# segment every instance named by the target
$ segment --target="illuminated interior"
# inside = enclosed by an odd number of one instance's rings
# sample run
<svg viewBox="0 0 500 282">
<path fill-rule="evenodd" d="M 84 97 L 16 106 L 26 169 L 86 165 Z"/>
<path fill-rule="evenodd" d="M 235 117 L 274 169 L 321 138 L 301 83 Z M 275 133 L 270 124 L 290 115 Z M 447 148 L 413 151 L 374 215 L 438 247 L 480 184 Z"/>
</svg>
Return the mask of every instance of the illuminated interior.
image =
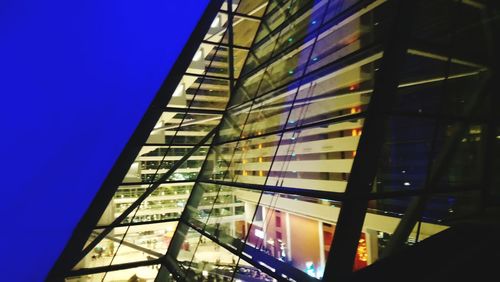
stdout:
<svg viewBox="0 0 500 282">
<path fill-rule="evenodd" d="M 235 0 L 224 1 L 165 108 L 116 191 L 78 257 L 78 263 L 66 273 L 66 281 L 325 281 L 342 271 L 358 271 L 400 248 L 413 245 L 448 228 L 471 213 L 485 193 L 498 198 L 500 188 L 498 175 L 491 176 L 485 185 L 482 168 L 488 165 L 499 169 L 500 127 L 493 120 L 495 115 L 487 85 L 494 75 L 489 59 L 491 44 L 483 26 L 499 17 L 486 21 L 488 6 L 481 1 L 407 1 L 305 0 Z M 446 14 L 445 10 L 461 11 L 460 20 Z M 331 261 L 349 260 L 344 268 Z M 404 15 L 410 11 L 415 15 L 411 23 Z M 412 27 L 406 31 L 397 30 L 397 26 Z M 354 232 L 345 243 L 341 239 Z"/>
</svg>

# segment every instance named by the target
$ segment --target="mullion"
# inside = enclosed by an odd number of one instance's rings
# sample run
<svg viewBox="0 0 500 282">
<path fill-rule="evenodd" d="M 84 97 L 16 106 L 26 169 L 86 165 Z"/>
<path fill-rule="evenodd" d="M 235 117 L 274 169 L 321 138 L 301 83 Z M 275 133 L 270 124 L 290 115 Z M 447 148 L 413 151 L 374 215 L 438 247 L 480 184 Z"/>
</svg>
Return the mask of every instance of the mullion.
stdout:
<svg viewBox="0 0 500 282">
<path fill-rule="evenodd" d="M 370 2 L 374 2 L 376 0 L 361 0 L 355 4 L 331 19 L 317 26 L 314 30 L 310 32 L 303 38 L 294 42 L 281 50 L 276 54 L 271 54 L 271 56 L 263 62 L 260 62 L 259 67 L 258 67 L 247 72 L 243 69 L 240 75 L 240 79 L 245 79 L 249 77 L 258 72 L 267 65 L 271 64 L 280 59 L 280 57 L 294 49 L 299 48 L 306 40 L 306 42 L 318 36 L 322 33 L 341 22 L 353 14 L 359 11 L 359 7 L 362 4 L 368 5 Z M 254 53 L 259 46 L 252 46 L 252 49 L 250 50 L 251 54 L 255 57 Z M 282 28 L 276 28 L 274 33 L 279 33 L 286 25 Z M 263 38 L 258 44 L 264 45 Z M 271 35 L 267 35 L 266 38 Z"/>
<path fill-rule="evenodd" d="M 362 49 L 353 52 L 343 57 L 329 63 L 321 67 L 311 71 L 307 72 L 307 68 L 305 74 L 301 77 L 292 80 L 284 84 L 266 91 L 261 94 L 258 94 L 243 103 L 247 103 L 261 98 L 280 89 L 285 88 L 297 83 L 298 80 L 303 77 L 305 83 L 310 82 L 318 78 L 322 74 L 327 71 L 331 69 L 339 69 L 344 66 L 351 64 L 355 61 L 372 56 L 378 52 L 380 48 L 380 43 L 376 42 L 369 45 Z M 228 109 L 231 110 L 242 105 L 234 105 L 232 106 L 230 105 Z M 239 79 L 240 83 L 243 80 Z"/>
<path fill-rule="evenodd" d="M 132 226 L 136 226 L 152 224 L 165 223 L 179 221 L 180 219 L 180 215 L 179 217 L 160 220 L 150 221 L 137 222 L 133 222 L 125 224 L 119 224 L 114 227 L 114 228 L 121 227 Z M 109 227 L 109 225 L 103 225 L 99 226 L 99 225 L 94 228 L 96 229 L 104 229 Z"/>
<path fill-rule="evenodd" d="M 227 141 L 212 143 L 216 146 L 224 145 L 225 144 L 232 143 L 240 141 L 244 141 L 268 136 L 281 134 L 310 128 L 314 127 L 318 127 L 324 125 L 333 124 L 345 121 L 348 121 L 365 118 L 367 112 L 358 112 L 360 113 L 351 114 L 343 116 L 337 117 L 332 118 L 316 122 L 298 126 L 278 130 L 264 133 L 260 135 L 246 137 L 242 137 L 238 139 L 232 139 Z"/>
<path fill-rule="evenodd" d="M 203 78 L 203 77 L 211 79 L 224 80 L 228 81 L 230 79 L 226 77 L 212 75 L 204 74 L 198 74 L 186 72 L 184 75 L 189 76 L 197 77 L 199 78 Z"/>
<path fill-rule="evenodd" d="M 230 45 L 222 42 L 218 43 L 210 41 L 204 40 L 201 42 L 205 44 L 215 45 L 223 47 L 229 48 L 232 46 Z M 248 47 L 237 45 L 233 45 L 232 47 L 236 49 L 242 49 L 240 50 L 250 51 L 250 48 Z"/>
<path fill-rule="evenodd" d="M 395 21 L 392 27 L 392 33 L 383 46 L 383 55 L 380 68 L 376 75 L 373 90 L 366 114 L 363 130 L 358 146 L 358 150 L 351 169 L 345 193 L 351 199 L 344 201 L 337 222 L 332 245 L 326 263 L 323 279 L 327 281 L 338 280 L 348 280 L 351 274 L 358 244 L 369 202 L 365 198 L 369 195 L 376 175 L 381 149 L 384 143 L 385 136 L 386 118 L 378 113 L 390 107 L 397 93 L 398 86 L 400 82 L 399 75 L 410 41 L 410 33 L 413 22 L 412 17 L 415 3 L 411 1 L 394 2 L 395 8 L 391 14 Z"/>
</svg>

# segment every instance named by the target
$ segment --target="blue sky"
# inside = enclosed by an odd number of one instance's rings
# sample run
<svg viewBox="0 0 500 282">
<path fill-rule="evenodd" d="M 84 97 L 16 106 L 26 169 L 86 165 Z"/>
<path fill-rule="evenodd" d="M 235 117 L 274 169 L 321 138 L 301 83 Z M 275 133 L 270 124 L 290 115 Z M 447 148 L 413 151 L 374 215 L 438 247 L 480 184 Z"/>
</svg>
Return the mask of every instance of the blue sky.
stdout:
<svg viewBox="0 0 500 282">
<path fill-rule="evenodd" d="M 93 1 L 45 1 L 1 0 L 0 6 L 0 144 L 2 192 L 0 246 L 2 257 L 1 274 L 15 281 L 42 281 L 59 255 L 74 228 L 144 113 L 170 69 L 206 6 L 208 0 Z"/>
</svg>

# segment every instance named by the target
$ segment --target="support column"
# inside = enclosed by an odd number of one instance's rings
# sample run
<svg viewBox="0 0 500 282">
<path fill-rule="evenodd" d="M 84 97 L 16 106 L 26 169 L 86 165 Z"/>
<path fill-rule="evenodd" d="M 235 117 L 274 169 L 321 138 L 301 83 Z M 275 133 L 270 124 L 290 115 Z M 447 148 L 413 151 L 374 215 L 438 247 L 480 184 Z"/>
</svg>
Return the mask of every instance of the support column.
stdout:
<svg viewBox="0 0 500 282">
<path fill-rule="evenodd" d="M 291 237 L 290 218 L 289 214 L 290 213 L 286 212 L 285 222 L 286 226 L 287 240 L 287 255 L 289 260 L 293 259 L 292 258 L 292 253 L 291 244 L 292 242 Z"/>
<path fill-rule="evenodd" d="M 387 118 L 385 112 L 390 109 L 396 95 L 403 62 L 405 58 L 410 38 L 413 14 L 416 1 L 395 1 L 385 3 L 392 6 L 394 21 L 392 30 L 388 31 L 389 36 L 383 46 L 384 50 L 380 68 L 375 74 L 375 79 L 372 96 L 367 110 L 362 134 L 358 145 L 357 154 L 352 167 L 345 193 L 346 199 L 342 204 L 335 231 L 334 238 L 325 269 L 324 281 L 345 281 L 351 276 L 355 257 L 368 204 L 368 198 L 373 185 L 385 137 L 386 122 Z"/>
<path fill-rule="evenodd" d="M 365 238 L 367 247 L 368 255 L 367 261 L 369 265 L 375 262 L 378 258 L 378 235 L 376 230 L 369 229 L 365 229 Z"/>
<path fill-rule="evenodd" d="M 325 260 L 325 255 L 324 240 L 323 227 L 323 223 L 322 221 L 318 221 L 318 231 L 319 243 L 320 261 L 320 265 L 318 271 L 318 273 L 323 273 L 325 268 L 326 261 Z"/>
</svg>

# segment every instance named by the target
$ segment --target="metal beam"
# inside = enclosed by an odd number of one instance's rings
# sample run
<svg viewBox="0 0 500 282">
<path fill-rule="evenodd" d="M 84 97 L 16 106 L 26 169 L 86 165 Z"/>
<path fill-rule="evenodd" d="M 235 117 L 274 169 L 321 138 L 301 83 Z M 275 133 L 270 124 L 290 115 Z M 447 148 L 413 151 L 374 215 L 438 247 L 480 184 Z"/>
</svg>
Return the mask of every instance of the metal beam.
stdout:
<svg viewBox="0 0 500 282">
<path fill-rule="evenodd" d="M 171 218 L 160 220 L 149 221 L 141 222 L 133 222 L 124 224 L 124 223 L 119 224 L 114 227 L 121 227 L 136 226 L 153 224 L 164 223 L 172 222 L 181 220 L 180 219 L 180 217 L 178 218 Z M 110 226 L 108 225 L 104 226 L 96 226 L 95 230 L 96 229 L 104 229 Z"/>
<path fill-rule="evenodd" d="M 367 109 L 367 117 L 365 121 L 357 152 L 346 189 L 346 196 L 354 198 L 343 203 L 339 216 L 332 245 L 325 268 L 323 281 L 344 281 L 351 275 L 356 252 L 368 204 L 368 200 L 360 200 L 356 198 L 366 198 L 370 193 L 375 176 L 385 137 L 386 117 L 380 113 L 390 108 L 396 94 L 401 70 L 408 46 L 412 22 L 414 1 L 395 1 L 393 10 L 395 19 L 392 29 L 386 32 L 390 35 L 384 45 L 384 53 L 379 71 L 375 73 L 374 91 Z"/>
<path fill-rule="evenodd" d="M 156 265 L 161 263 L 161 258 L 151 260 L 135 262 L 104 266 L 91 268 L 82 268 L 77 270 L 73 270 L 68 273 L 67 277 L 83 276 L 101 273 L 106 273 L 112 271 L 122 270 L 144 266 Z"/>
<path fill-rule="evenodd" d="M 197 109 L 172 107 L 165 107 L 164 110 L 166 112 L 182 113 L 197 114 L 205 114 L 220 115 L 224 113 L 224 111 L 220 110 L 201 109 Z"/>
</svg>

